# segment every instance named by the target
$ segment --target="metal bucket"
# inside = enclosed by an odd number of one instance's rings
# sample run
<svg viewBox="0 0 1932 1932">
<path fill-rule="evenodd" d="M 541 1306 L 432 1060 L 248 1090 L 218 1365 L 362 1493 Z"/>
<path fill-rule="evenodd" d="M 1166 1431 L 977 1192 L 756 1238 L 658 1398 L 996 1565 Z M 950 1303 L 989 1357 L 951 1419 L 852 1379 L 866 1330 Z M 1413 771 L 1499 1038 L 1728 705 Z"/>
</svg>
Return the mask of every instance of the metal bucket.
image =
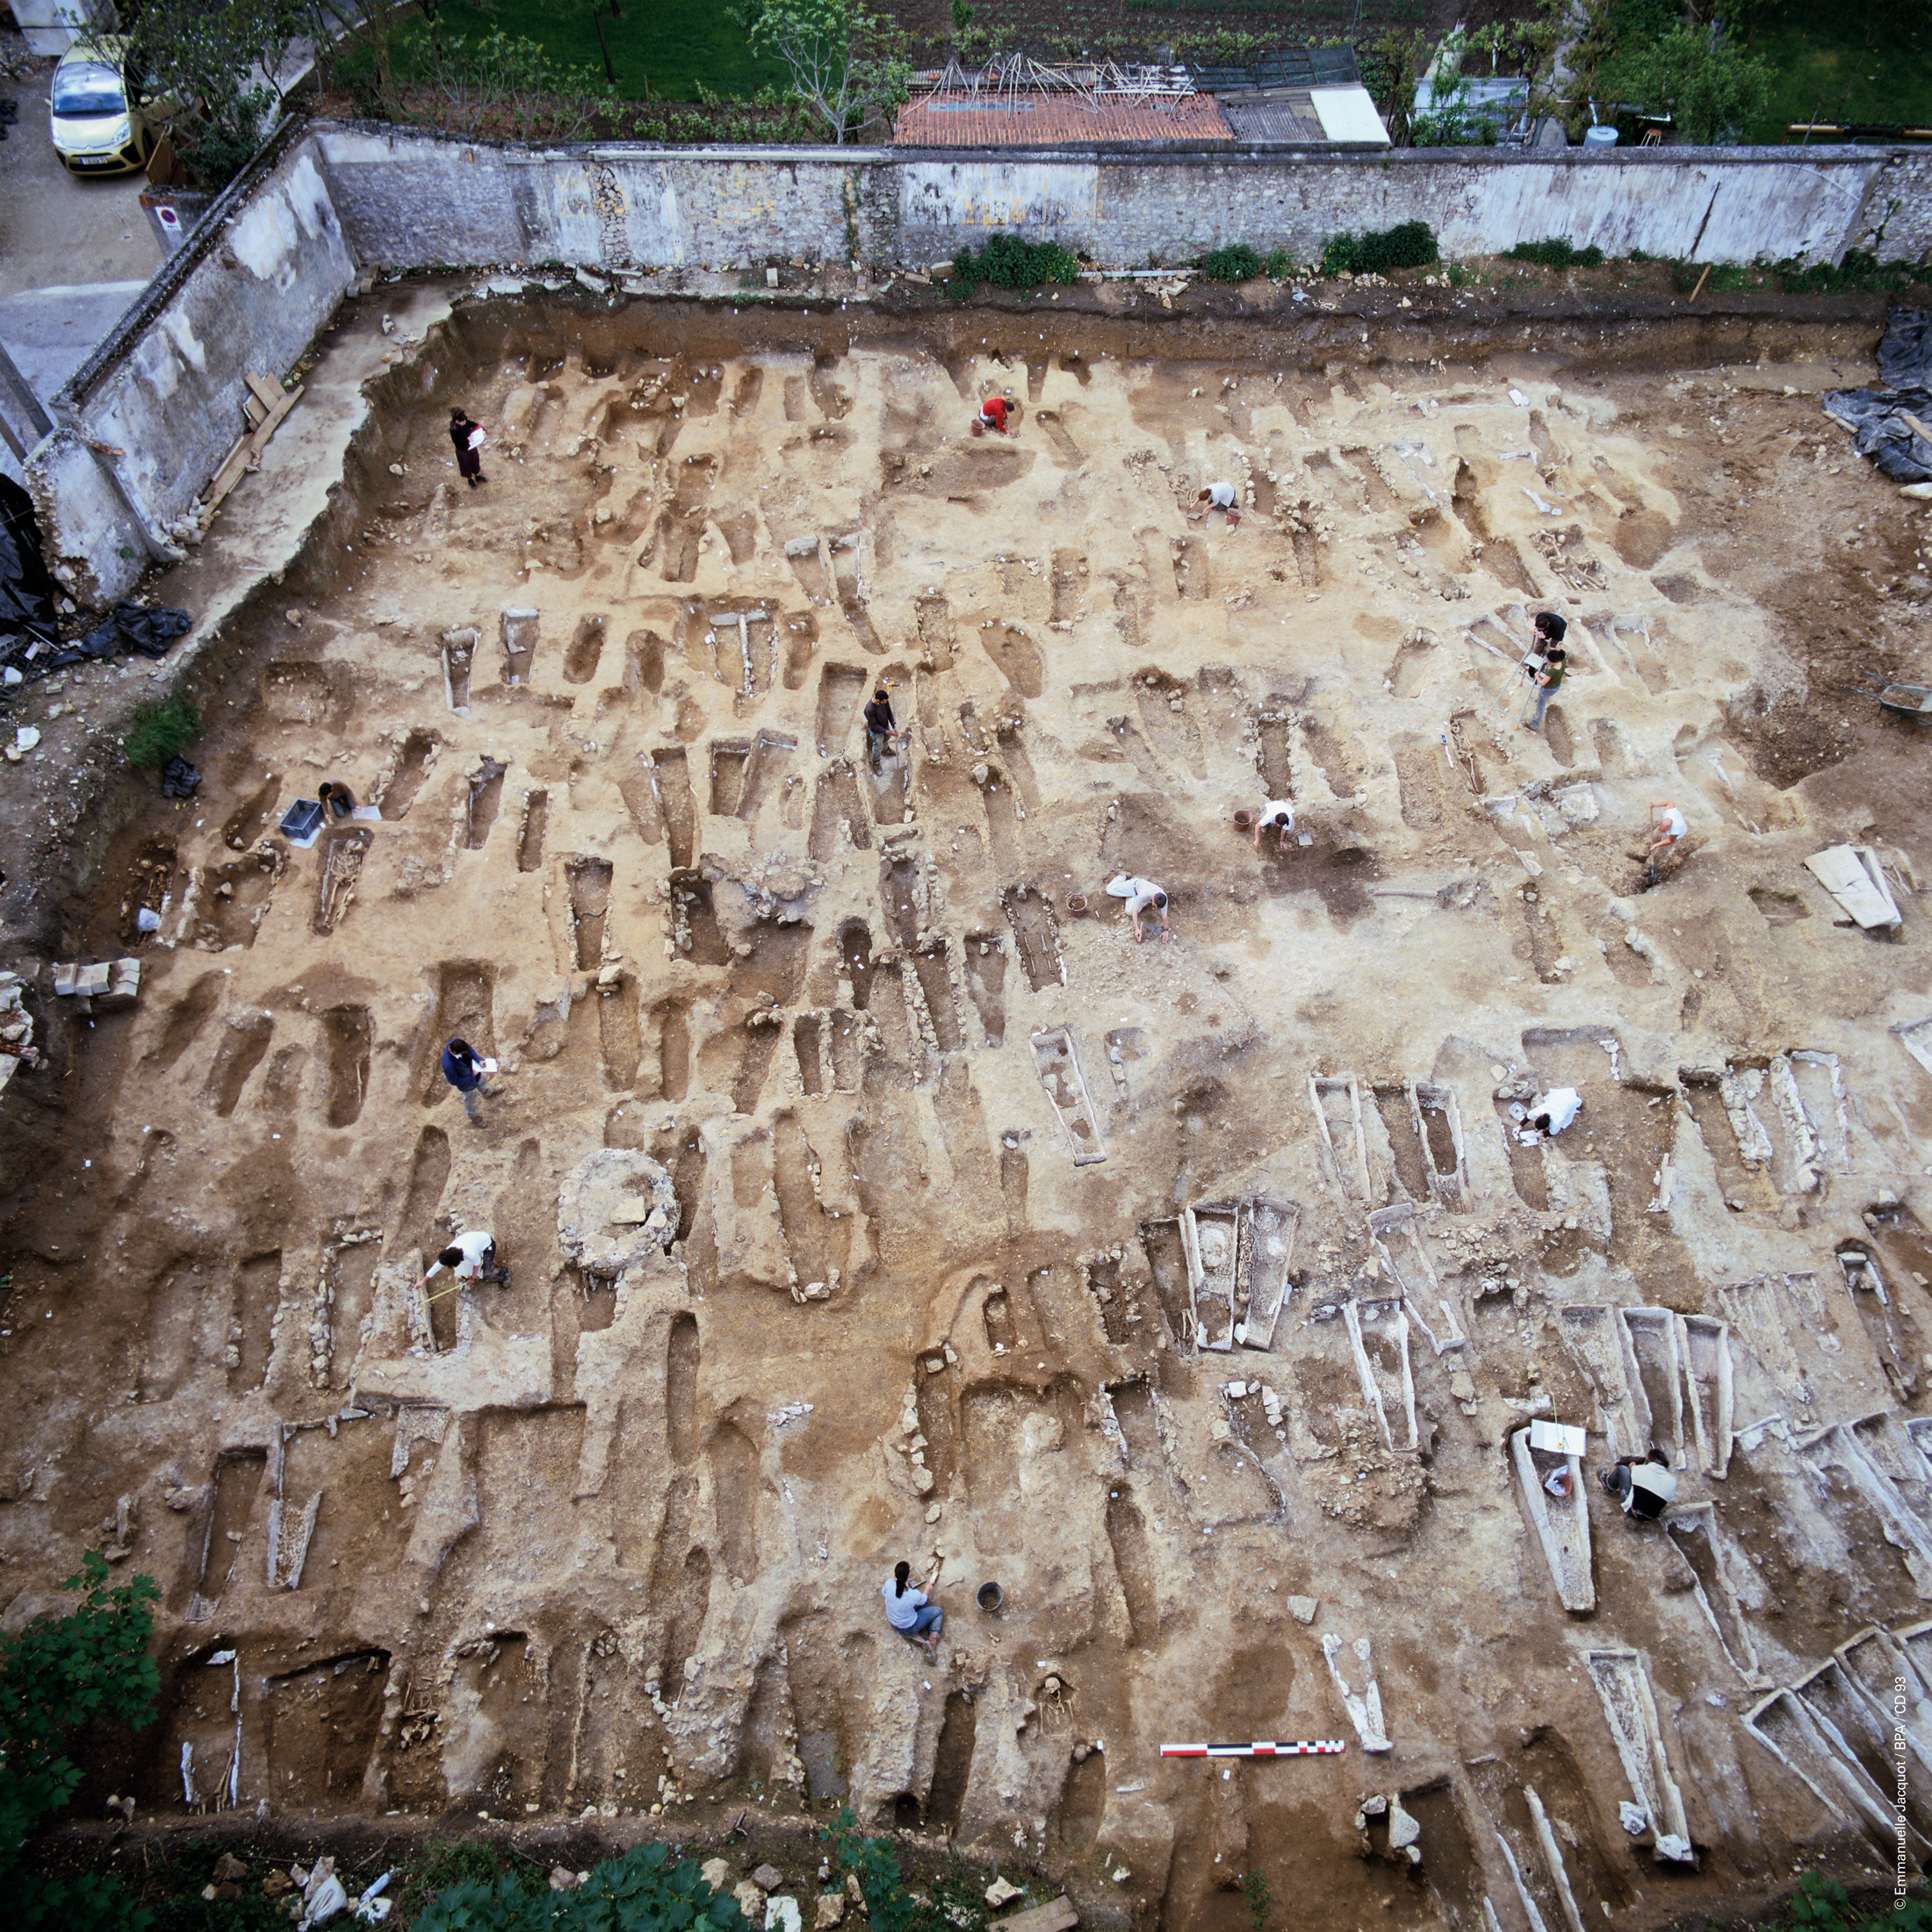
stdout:
<svg viewBox="0 0 1932 1932">
<path fill-rule="evenodd" d="M 990 1581 L 980 1584 L 976 1596 L 976 1602 L 982 1611 L 989 1615 L 998 1613 L 1002 1607 L 1004 1597 L 1003 1589 L 999 1583 Z"/>
</svg>

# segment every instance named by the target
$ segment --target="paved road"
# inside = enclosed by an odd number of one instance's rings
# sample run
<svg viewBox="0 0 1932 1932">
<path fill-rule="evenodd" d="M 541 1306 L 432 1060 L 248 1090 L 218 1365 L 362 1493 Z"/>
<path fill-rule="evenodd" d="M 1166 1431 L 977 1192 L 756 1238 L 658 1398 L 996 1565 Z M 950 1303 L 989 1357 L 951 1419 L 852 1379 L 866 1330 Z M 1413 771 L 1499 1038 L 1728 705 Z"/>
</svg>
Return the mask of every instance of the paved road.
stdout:
<svg viewBox="0 0 1932 1932">
<path fill-rule="evenodd" d="M 81 178 L 70 175 L 55 158 L 48 135 L 46 99 L 53 63 L 47 61 L 37 76 L 20 82 L 0 80 L 0 90 L 18 101 L 18 119 L 0 142 L 0 339 L 41 400 L 50 398 L 128 306 L 162 260 L 159 241 L 138 201 L 144 177 Z"/>
</svg>

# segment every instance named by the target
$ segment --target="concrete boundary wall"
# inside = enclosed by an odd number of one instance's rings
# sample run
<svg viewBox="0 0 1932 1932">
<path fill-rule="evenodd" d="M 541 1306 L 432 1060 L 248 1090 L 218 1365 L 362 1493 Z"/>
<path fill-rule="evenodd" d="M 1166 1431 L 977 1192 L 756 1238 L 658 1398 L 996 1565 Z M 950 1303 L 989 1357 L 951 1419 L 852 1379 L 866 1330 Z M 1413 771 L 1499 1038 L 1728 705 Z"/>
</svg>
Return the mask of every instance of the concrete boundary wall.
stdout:
<svg viewBox="0 0 1932 1932">
<path fill-rule="evenodd" d="M 866 148 L 672 150 L 636 148 L 516 148 L 456 142 L 406 130 L 321 126 L 314 136 L 323 172 L 358 257 L 385 268 L 548 261 L 618 270 L 751 266 L 774 256 L 923 267 L 998 229 L 1060 241 L 1109 268 L 1173 263 L 1239 241 L 1311 260 L 1332 234 L 1426 220 L 1451 255 L 1500 252 L 1519 242 L 1560 234 L 1579 245 L 1716 263 L 1787 258 L 1834 263 L 1853 247 L 1915 260 L 1932 249 L 1932 150 L 1865 148 L 1562 151 L 1277 149 L 980 154 Z"/>
<path fill-rule="evenodd" d="M 169 524 L 189 510 L 247 424 L 242 407 L 249 372 L 279 380 L 309 345 L 359 273 L 323 182 L 312 139 L 285 139 L 212 206 L 183 250 L 165 263 L 147 291 L 54 400 L 54 434 L 30 455 L 27 469 L 55 573 L 78 599 L 96 606 L 122 595 L 153 558 L 169 554 Z"/>
<path fill-rule="evenodd" d="M 169 526 L 190 508 L 241 430 L 247 373 L 280 377 L 297 360 L 361 271 L 563 263 L 616 272 L 747 269 L 775 256 L 919 267 L 1001 229 L 1063 242 L 1108 268 L 1175 263 L 1239 241 L 1311 259 L 1331 234 L 1426 220 L 1453 257 L 1559 234 L 1577 245 L 1714 262 L 1787 257 L 1834 263 L 1855 247 L 1907 260 L 1932 261 L 1932 149 L 1856 148 L 1508 152 L 1278 148 L 966 154 L 864 148 L 524 148 L 465 142 L 406 129 L 321 123 L 289 128 L 227 193 L 52 406 L 57 427 L 26 464 L 55 573 L 76 598 L 96 607 L 126 593 L 151 559 L 171 554 Z"/>
</svg>

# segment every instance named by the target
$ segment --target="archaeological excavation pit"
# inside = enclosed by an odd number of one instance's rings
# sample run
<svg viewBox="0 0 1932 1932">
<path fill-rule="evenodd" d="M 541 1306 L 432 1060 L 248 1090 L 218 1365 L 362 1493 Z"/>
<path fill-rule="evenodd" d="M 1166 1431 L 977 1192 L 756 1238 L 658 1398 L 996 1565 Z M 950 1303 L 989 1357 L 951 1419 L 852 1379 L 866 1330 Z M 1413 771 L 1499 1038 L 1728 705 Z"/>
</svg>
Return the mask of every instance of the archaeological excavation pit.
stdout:
<svg viewBox="0 0 1932 1932">
<path fill-rule="evenodd" d="M 401 322 L 334 503 L 284 579 L 259 583 L 187 675 L 211 722 L 191 807 L 132 793 L 72 849 L 12 961 L 140 959 L 132 1006 L 36 996 L 50 1064 L 12 1080 L 0 1555 L 19 1617 L 102 1541 L 161 1583 L 162 1719 L 117 1775 L 147 1813 L 573 1820 L 703 1840 L 749 1805 L 903 1827 L 1045 1867 L 1102 1923 L 1236 1926 L 1250 1870 L 1305 1924 L 1637 1926 L 1750 1895 L 1815 1854 L 1888 1873 L 1892 1679 L 1912 1685 L 1911 1750 L 1932 1763 L 1932 1330 L 1924 752 L 1851 690 L 1850 667 L 1922 634 L 1923 529 L 1819 411 L 1818 391 L 1870 375 L 1869 321 L 1195 316 L 980 309 L 891 317 L 470 299 L 428 282 L 345 308 L 327 360 Z M 1853 924 L 1803 861 L 1838 844 L 1871 853 L 1905 913 L 1890 932 Z M 1679 1474 L 1669 1532 L 1626 1523 L 1595 1474 L 1654 1439 Z M 938 1664 L 887 1627 L 878 1592 L 898 1557 L 941 1568 Z M 1530 613 L 1564 614 L 1572 667 L 1540 734 L 1519 727 Z M 490 1229 L 511 1280 L 429 1299 L 416 1276 L 458 1230 Z M 1654 802 L 1686 811 L 1698 848 L 1653 888 L 1640 854 Z M 274 828 L 332 778 L 365 811 L 300 850 Z M 502 1064 L 474 1125 L 438 1068 L 452 1034 Z M 1164 1743 L 1341 1739 L 1336 1755 L 1164 1760 Z M 491 427 L 484 488 L 458 487 L 445 427 L 456 403 Z M 1174 937 L 1135 943 L 1116 874 L 1164 885 Z M 1525 1103 L 1557 1085 L 1582 1097 L 1573 1128 L 1525 1141 Z M 977 397 L 1000 387 L 1027 406 L 1015 437 L 967 436 Z M 861 708 L 883 685 L 903 735 L 872 768 Z M 1284 797 L 1296 827 L 1256 844 L 1233 814 Z M 1589 1431 L 1568 1490 L 1566 1456 L 1532 1446 L 1539 1420 Z M 1247 507 L 1238 529 L 1190 505 L 1221 476 Z M 191 602 L 221 530 L 159 595 Z"/>
</svg>

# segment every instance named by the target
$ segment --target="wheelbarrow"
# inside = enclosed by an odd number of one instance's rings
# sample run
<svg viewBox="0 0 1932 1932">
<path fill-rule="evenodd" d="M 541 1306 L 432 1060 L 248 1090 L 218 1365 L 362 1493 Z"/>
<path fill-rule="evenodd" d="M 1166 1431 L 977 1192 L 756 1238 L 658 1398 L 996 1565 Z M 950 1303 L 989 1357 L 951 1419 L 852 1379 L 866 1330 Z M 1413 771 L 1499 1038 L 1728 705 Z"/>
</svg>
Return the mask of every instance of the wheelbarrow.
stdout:
<svg viewBox="0 0 1932 1932">
<path fill-rule="evenodd" d="M 1870 681 L 1871 690 L 1883 708 L 1902 715 L 1922 719 L 1932 718 L 1932 688 L 1873 678 Z"/>
</svg>

